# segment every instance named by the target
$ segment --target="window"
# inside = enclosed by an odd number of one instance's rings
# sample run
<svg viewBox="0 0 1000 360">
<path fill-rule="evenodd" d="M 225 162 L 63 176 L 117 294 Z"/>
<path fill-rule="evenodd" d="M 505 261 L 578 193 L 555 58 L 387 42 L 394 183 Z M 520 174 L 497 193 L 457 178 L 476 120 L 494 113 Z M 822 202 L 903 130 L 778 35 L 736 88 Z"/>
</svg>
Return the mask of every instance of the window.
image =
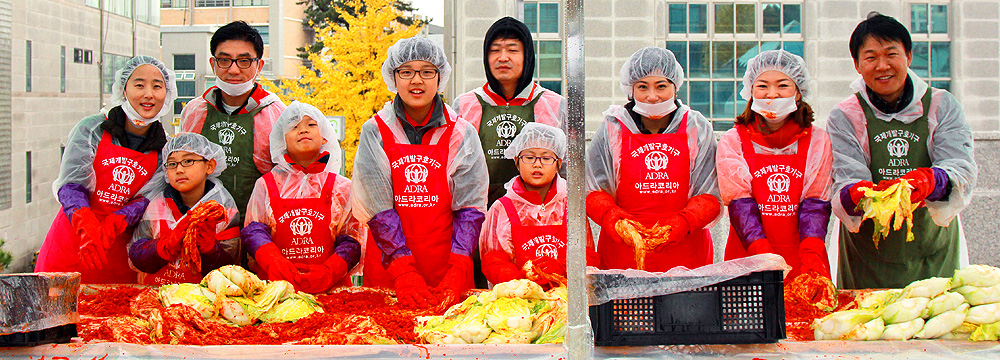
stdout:
<svg viewBox="0 0 1000 360">
<path fill-rule="evenodd" d="M 60 54 L 61 58 L 60 65 L 60 92 L 65 94 L 66 90 L 66 47 L 61 45 L 61 50 Z"/>
<path fill-rule="evenodd" d="M 563 73 L 561 26 L 561 10 L 559 2 L 545 0 L 547 1 L 524 1 L 524 14 L 525 22 L 531 32 L 534 39 L 535 54 L 536 60 L 534 78 L 541 86 L 557 93 L 562 93 Z"/>
<path fill-rule="evenodd" d="M 269 0 L 195 0 L 195 7 L 218 7 L 241 6 L 265 6 L 269 5 Z"/>
<path fill-rule="evenodd" d="M 255 26 L 251 26 L 258 31 L 263 41 L 263 44 L 268 45 L 269 43 L 269 26 L 267 25 L 253 25 Z M 263 56 L 263 53 L 259 55 Z"/>
<path fill-rule="evenodd" d="M 186 8 L 189 4 L 188 0 L 160 0 L 160 8 Z"/>
<path fill-rule="evenodd" d="M 26 203 L 32 203 L 32 162 L 31 151 L 27 151 L 25 154 L 26 168 L 26 183 L 25 187 L 26 191 Z"/>
<path fill-rule="evenodd" d="M 194 97 L 196 94 L 195 81 L 176 81 L 177 89 L 177 95 L 180 97 Z"/>
<path fill-rule="evenodd" d="M 25 91 L 30 93 L 32 90 L 32 80 L 31 76 L 32 72 L 32 44 L 30 40 L 26 40 L 26 55 Z"/>
<path fill-rule="evenodd" d="M 672 3 L 668 5 L 666 25 L 668 32 L 666 47 L 674 53 L 685 71 L 686 82 L 676 97 L 711 120 L 716 131 L 722 131 L 731 128 L 736 115 L 742 112 L 747 103 L 736 96 L 742 88 L 742 78 L 746 69 L 747 61 L 762 51 L 781 49 L 804 56 L 804 39 L 801 33 L 801 0 L 777 1 L 772 0 L 756 2 L 712 1 L 705 3 Z"/>
<path fill-rule="evenodd" d="M 125 56 L 108 53 L 104 53 L 104 60 L 105 63 L 102 70 L 102 85 L 104 93 L 111 94 L 114 82 L 114 75 L 116 71 L 123 68 L 129 57 Z"/>
<path fill-rule="evenodd" d="M 924 3 L 911 3 L 910 8 L 910 27 L 912 39 L 912 49 L 913 59 L 910 67 L 915 73 L 934 87 L 950 90 L 951 78 L 950 65 L 950 57 L 951 53 L 948 17 L 948 5 L 936 2 Z"/>
<path fill-rule="evenodd" d="M 173 66 L 175 71 L 186 70 L 196 70 L 196 59 L 194 54 L 173 54 Z"/>
</svg>

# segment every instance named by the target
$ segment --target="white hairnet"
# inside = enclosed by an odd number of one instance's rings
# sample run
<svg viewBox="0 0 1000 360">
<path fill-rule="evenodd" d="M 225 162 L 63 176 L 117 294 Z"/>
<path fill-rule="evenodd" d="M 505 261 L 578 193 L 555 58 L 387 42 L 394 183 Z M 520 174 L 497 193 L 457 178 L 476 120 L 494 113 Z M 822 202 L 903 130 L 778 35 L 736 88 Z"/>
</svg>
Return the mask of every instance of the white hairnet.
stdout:
<svg viewBox="0 0 1000 360">
<path fill-rule="evenodd" d="M 769 50 L 762 52 L 748 61 L 746 71 L 743 80 L 743 87 L 740 92 L 741 97 L 745 100 L 750 100 L 752 97 L 752 89 L 754 81 L 764 72 L 772 70 L 781 72 L 792 79 L 795 83 L 802 97 L 807 98 L 809 91 L 808 84 L 810 77 L 804 61 L 801 57 L 784 50 Z"/>
<path fill-rule="evenodd" d="M 436 66 L 439 72 L 439 86 L 447 83 L 451 72 L 451 68 L 443 49 L 428 38 L 420 37 L 413 37 L 399 40 L 387 50 L 387 57 L 382 66 L 382 75 L 389 91 L 394 93 L 398 91 L 395 85 L 394 72 L 397 68 L 407 62 L 414 61 L 426 61 Z"/>
<path fill-rule="evenodd" d="M 503 155 L 508 159 L 514 159 L 519 153 L 525 149 L 534 148 L 540 148 L 553 151 L 558 158 L 564 159 L 567 151 L 567 139 L 565 134 L 561 129 L 548 125 L 532 122 L 525 125 L 520 133 L 516 136 L 505 150 Z"/>
<path fill-rule="evenodd" d="M 173 72 L 166 67 L 161 61 L 151 56 L 139 55 L 128 60 L 123 68 L 116 71 L 112 88 L 112 96 L 109 102 L 108 108 L 124 104 L 126 100 L 124 92 L 125 86 L 135 69 L 143 65 L 151 65 L 157 68 L 163 76 L 165 85 L 166 93 L 162 108 L 155 118 L 162 117 L 173 110 L 173 103 L 177 96 L 177 92 L 176 79 Z"/>
<path fill-rule="evenodd" d="M 321 136 L 328 141 L 321 148 L 320 152 L 329 152 L 330 156 L 328 167 L 336 166 L 332 169 L 340 169 L 340 154 L 341 149 L 332 124 L 322 112 L 314 106 L 309 104 L 293 101 L 281 114 L 274 124 L 270 136 L 270 150 L 272 162 L 277 165 L 286 163 L 284 156 L 287 151 L 287 146 L 284 135 L 302 121 L 303 117 L 308 116 L 317 122 Z"/>
<path fill-rule="evenodd" d="M 680 89 L 684 80 L 684 71 L 671 51 L 660 47 L 645 47 L 635 52 L 623 65 L 620 72 L 620 83 L 622 91 L 626 94 L 629 99 L 632 99 L 632 85 L 640 79 L 649 76 L 663 76 L 675 85 L 675 91 Z"/>
<path fill-rule="evenodd" d="M 208 160 L 216 160 L 216 169 L 208 176 L 216 177 L 220 174 L 227 168 L 226 155 L 223 149 L 220 145 L 213 143 L 203 136 L 197 133 L 186 132 L 177 134 L 175 137 L 169 139 L 161 151 L 161 160 L 165 163 L 170 154 L 177 151 L 184 151 L 196 154 L 203 157 Z"/>
</svg>

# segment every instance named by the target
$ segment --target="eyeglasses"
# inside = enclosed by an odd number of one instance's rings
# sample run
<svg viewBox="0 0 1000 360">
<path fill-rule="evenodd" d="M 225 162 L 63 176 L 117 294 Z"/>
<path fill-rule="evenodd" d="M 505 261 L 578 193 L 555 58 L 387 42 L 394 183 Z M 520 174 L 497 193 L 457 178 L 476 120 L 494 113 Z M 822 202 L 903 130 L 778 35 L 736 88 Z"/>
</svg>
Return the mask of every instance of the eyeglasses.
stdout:
<svg viewBox="0 0 1000 360">
<path fill-rule="evenodd" d="M 260 59 L 252 58 L 254 59 L 248 58 L 233 59 L 227 58 L 220 58 L 216 57 L 215 60 L 217 66 L 222 69 L 227 69 L 231 67 L 234 61 L 239 69 L 247 69 L 251 67 L 255 61 Z"/>
<path fill-rule="evenodd" d="M 555 164 L 558 158 L 550 156 L 541 156 L 527 155 L 523 155 L 518 157 L 522 162 L 529 164 L 533 164 L 537 162 L 537 161 L 541 161 L 541 165 L 551 165 Z"/>
<path fill-rule="evenodd" d="M 418 70 L 406 69 L 399 69 L 394 72 L 402 79 L 412 79 L 419 72 L 421 79 L 433 79 L 437 76 L 439 71 L 436 69 L 427 69 L 416 71 Z"/>
<path fill-rule="evenodd" d="M 166 169 L 170 170 L 175 169 L 179 165 L 183 167 L 189 167 L 193 165 L 197 162 L 206 162 L 210 160 L 204 159 L 186 159 L 179 161 L 173 161 L 164 163 L 163 166 Z"/>
</svg>

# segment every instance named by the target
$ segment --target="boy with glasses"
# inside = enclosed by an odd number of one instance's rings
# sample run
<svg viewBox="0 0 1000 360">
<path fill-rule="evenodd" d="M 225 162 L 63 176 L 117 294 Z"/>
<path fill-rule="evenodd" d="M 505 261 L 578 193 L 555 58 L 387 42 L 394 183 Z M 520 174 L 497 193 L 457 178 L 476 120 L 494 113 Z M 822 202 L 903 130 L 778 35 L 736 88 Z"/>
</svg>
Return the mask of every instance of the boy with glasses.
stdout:
<svg viewBox="0 0 1000 360">
<path fill-rule="evenodd" d="M 209 64 L 216 77 L 215 85 L 207 90 L 203 95 L 192 100 L 184 107 L 181 116 L 182 131 L 200 133 L 213 142 L 223 147 L 228 168 L 219 177 L 223 185 L 231 191 L 241 214 L 244 214 L 255 181 L 274 166 L 270 158 L 268 137 L 274 122 L 286 108 L 276 95 L 267 91 L 255 81 L 263 66 L 263 41 L 258 31 L 242 21 L 235 21 L 218 29 L 211 38 L 210 47 L 213 56 L 209 60 Z"/>
<path fill-rule="evenodd" d="M 240 244 L 236 205 L 232 197 L 216 177 L 227 169 L 224 150 L 199 134 L 181 133 L 167 142 L 162 151 L 163 167 L 165 175 L 152 180 L 148 192 L 150 203 L 136 229 L 128 248 L 129 260 L 132 267 L 139 271 L 138 283 L 156 286 L 177 283 L 199 283 L 205 274 L 224 265 L 237 264 L 239 260 Z M 183 254 L 184 239 L 189 233 L 194 236 L 200 261 L 200 272 L 186 265 L 192 254 Z M 200 212 L 217 213 L 204 219 L 194 219 L 193 215 Z M 210 201 L 218 203 L 224 210 L 224 214 L 214 205 L 205 204 Z"/>
<path fill-rule="evenodd" d="M 544 286 L 559 286 L 544 279 L 528 275 L 538 272 L 566 277 L 567 214 L 566 181 L 558 175 L 567 151 L 567 140 L 563 131 L 555 127 L 538 123 L 528 123 L 513 140 L 505 152 L 505 158 L 513 159 L 519 175 L 509 180 L 505 185 L 507 193 L 491 206 L 487 214 L 480 240 L 480 251 L 483 262 L 483 272 L 490 283 L 495 284 L 522 278 L 528 278 Z M 592 243 L 588 243 L 588 263 L 596 265 L 596 255 Z M 525 265 L 527 261 L 532 261 L 533 269 Z"/>
</svg>

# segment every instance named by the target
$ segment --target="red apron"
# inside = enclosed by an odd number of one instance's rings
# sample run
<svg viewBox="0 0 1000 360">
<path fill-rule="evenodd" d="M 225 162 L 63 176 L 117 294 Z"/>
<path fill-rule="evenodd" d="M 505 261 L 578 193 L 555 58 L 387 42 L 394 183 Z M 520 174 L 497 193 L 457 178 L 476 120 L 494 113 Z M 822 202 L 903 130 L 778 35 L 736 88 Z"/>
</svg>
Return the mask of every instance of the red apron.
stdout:
<svg viewBox="0 0 1000 360">
<path fill-rule="evenodd" d="M 566 264 L 567 225 L 550 225 L 524 226 L 521 221 L 510 198 L 505 196 L 498 199 L 503 205 L 511 224 L 512 243 L 514 251 L 515 265 L 520 269 L 526 261 L 531 260 L 535 262 L 542 258 L 549 258 L 557 260 L 564 265 Z"/>
<path fill-rule="evenodd" d="M 170 262 L 155 273 L 151 274 L 140 272 L 138 274 L 138 282 L 141 284 L 159 286 L 168 284 L 189 283 L 199 283 L 202 279 L 202 275 L 180 269 L 179 265 L 180 261 L 176 260 Z M 173 215 L 173 218 L 179 221 L 183 216 L 172 199 L 166 198 L 165 202 Z M 170 229 L 167 220 L 159 220 L 159 229 Z"/>
<path fill-rule="evenodd" d="M 158 152 L 154 151 L 144 154 L 112 143 L 109 133 L 104 132 L 96 151 L 93 166 L 96 178 L 95 189 L 90 195 L 90 206 L 99 221 L 108 215 L 122 208 L 153 175 L 157 166 Z M 70 221 L 60 209 L 39 252 L 35 271 L 66 272 L 81 272 L 81 283 L 137 283 L 136 272 L 130 268 L 128 263 L 127 246 L 132 236 L 132 227 L 114 239 L 107 253 L 107 263 L 102 270 L 88 270 L 81 264 L 79 255 L 80 239 L 74 234 Z"/>
<path fill-rule="evenodd" d="M 766 238 L 775 252 L 782 257 L 793 269 L 788 275 L 790 279 L 797 275 L 800 269 L 798 252 L 800 240 L 798 228 L 798 208 L 803 188 L 803 182 L 807 156 L 810 143 L 812 128 L 806 129 L 806 133 L 799 138 L 797 154 L 775 155 L 756 154 L 746 126 L 737 126 L 744 154 L 751 176 L 751 192 L 760 209 L 761 221 Z M 750 256 L 745 247 L 731 226 L 724 259 L 728 260 Z"/>
<path fill-rule="evenodd" d="M 445 110 L 447 128 L 437 144 L 430 145 L 430 136 L 424 136 L 420 145 L 396 143 L 394 135 L 379 115 L 375 117 L 390 165 L 394 199 L 394 209 L 398 212 L 407 246 L 414 256 L 416 268 L 430 287 L 437 286 L 449 268 L 448 261 L 452 246 L 452 197 L 450 192 L 447 168 L 450 138 L 455 126 Z M 366 255 L 363 280 L 365 286 L 393 287 L 393 277 L 383 268 L 381 252 Z M 370 234 L 367 249 L 380 249 Z M 473 287 L 472 269 L 468 270 L 467 288 Z"/>
<path fill-rule="evenodd" d="M 631 134 L 621 119 L 621 159 L 619 168 L 620 178 L 616 200 L 618 205 L 645 226 L 650 227 L 668 216 L 683 209 L 688 200 L 690 173 L 690 160 L 687 131 L 687 112 L 682 119 L 677 134 Z M 660 252 L 648 252 L 646 258 L 646 271 L 663 272 L 677 266 L 684 266 L 692 269 L 712 263 L 713 255 L 711 239 L 708 229 L 691 229 L 690 233 L 681 241 Z M 601 229 L 598 252 L 604 269 L 627 269 L 636 267 L 634 249 L 625 243 L 612 240 L 607 232 L 615 229 Z"/>
</svg>

